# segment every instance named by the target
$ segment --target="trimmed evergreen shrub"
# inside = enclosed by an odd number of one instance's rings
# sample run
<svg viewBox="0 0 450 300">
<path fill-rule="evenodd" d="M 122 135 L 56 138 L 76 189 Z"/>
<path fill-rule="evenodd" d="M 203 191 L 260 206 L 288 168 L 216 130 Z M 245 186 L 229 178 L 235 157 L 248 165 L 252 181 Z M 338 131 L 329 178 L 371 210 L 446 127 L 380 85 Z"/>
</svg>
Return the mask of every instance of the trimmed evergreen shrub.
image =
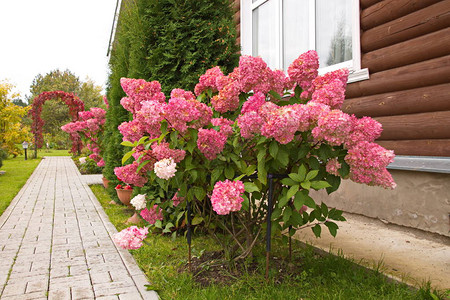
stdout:
<svg viewBox="0 0 450 300">
<path fill-rule="evenodd" d="M 105 134 L 103 140 L 106 151 L 104 159 L 106 163 L 103 173 L 111 182 L 114 187 L 118 182 L 113 171 L 115 167 L 120 166 L 124 150 L 120 144 L 122 140 L 122 136 L 117 128 L 122 122 L 131 120 L 131 116 L 120 104 L 120 99 L 125 96 L 120 84 L 120 78 L 125 77 L 159 81 L 166 96 L 170 96 L 170 91 L 175 87 L 193 90 L 200 76 L 208 69 L 217 65 L 222 67 L 224 73 L 231 72 L 238 63 L 238 54 L 239 48 L 236 44 L 236 34 L 230 0 L 137 0 L 123 2 L 110 61 L 110 73 L 108 81 L 107 96 L 110 106 L 107 114 Z M 111 196 L 116 197 L 115 192 L 111 188 Z"/>
</svg>

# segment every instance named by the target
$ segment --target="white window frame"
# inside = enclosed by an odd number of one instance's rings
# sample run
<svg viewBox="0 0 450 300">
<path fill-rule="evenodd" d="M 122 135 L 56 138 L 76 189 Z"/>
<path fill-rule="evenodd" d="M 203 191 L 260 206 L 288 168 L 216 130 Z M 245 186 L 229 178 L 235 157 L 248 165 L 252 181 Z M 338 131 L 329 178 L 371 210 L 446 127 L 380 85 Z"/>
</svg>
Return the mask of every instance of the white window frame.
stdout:
<svg viewBox="0 0 450 300">
<path fill-rule="evenodd" d="M 241 53 L 244 55 L 252 55 L 253 51 L 252 46 L 252 13 L 254 9 L 269 1 L 278 1 L 278 11 L 280 23 L 279 42 L 279 49 L 278 66 L 275 67 L 282 70 L 283 52 L 283 28 L 282 24 L 283 0 L 259 0 L 254 2 L 251 0 L 241 0 L 240 20 L 241 38 Z M 341 68 L 347 67 L 350 72 L 348 80 L 348 83 L 369 79 L 369 72 L 367 68 L 361 70 L 360 34 L 352 34 L 352 60 L 319 69 L 319 74 L 323 74 L 327 72 Z M 310 17 L 309 26 L 309 49 L 315 49 L 316 40 L 315 33 L 315 0 L 308 0 L 310 9 L 309 13 Z M 360 32 L 360 13 L 359 0 L 352 0 L 352 24 L 353 32 L 358 33 Z"/>
</svg>

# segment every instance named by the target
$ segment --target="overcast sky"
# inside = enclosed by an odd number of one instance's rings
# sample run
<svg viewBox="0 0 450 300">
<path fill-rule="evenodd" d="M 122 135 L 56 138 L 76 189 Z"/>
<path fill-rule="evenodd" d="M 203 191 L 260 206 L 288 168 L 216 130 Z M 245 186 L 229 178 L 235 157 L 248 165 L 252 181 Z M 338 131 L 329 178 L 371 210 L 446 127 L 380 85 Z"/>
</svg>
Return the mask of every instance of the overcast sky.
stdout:
<svg viewBox="0 0 450 300">
<path fill-rule="evenodd" d="M 98 85 L 104 87 L 107 77 L 107 48 L 115 11 L 116 0 L 0 0 L 0 80 L 6 79 L 17 87 L 15 91 L 20 93 L 22 98 L 29 94 L 29 88 L 35 76 L 39 74 L 44 75 L 52 70 L 58 69 L 63 70 L 68 69 L 84 81 L 88 75 Z"/>
</svg>

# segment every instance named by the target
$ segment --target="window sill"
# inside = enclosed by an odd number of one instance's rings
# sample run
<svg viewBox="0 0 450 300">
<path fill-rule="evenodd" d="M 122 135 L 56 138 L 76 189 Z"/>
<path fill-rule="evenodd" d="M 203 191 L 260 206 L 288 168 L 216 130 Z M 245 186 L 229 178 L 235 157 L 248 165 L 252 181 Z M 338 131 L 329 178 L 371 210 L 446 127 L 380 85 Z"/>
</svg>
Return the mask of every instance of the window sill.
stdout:
<svg viewBox="0 0 450 300">
<path fill-rule="evenodd" d="M 387 166 L 388 169 L 398 170 L 417 171 L 423 172 L 442 173 L 450 174 L 450 157 L 438 157 L 416 156 L 399 156 L 401 155 L 395 157 L 394 162 Z"/>
<path fill-rule="evenodd" d="M 366 68 L 364 69 L 363 69 L 355 71 L 351 71 L 349 75 L 347 83 L 351 83 L 355 82 L 369 79 L 369 72 L 367 68 Z"/>
</svg>

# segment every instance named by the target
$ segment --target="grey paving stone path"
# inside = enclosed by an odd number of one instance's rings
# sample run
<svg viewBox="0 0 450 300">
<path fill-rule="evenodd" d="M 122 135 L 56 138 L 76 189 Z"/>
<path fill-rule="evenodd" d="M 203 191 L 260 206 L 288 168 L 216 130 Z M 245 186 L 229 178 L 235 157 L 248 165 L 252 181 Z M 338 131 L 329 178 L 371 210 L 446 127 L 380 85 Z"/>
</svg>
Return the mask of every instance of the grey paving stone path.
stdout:
<svg viewBox="0 0 450 300">
<path fill-rule="evenodd" d="M 70 157 L 47 157 L 41 162 L 27 182 L 0 218 L 0 299 L 134 299 L 158 299 L 158 295 L 152 291 L 147 291 L 144 285 L 149 283 L 128 251 L 117 248 L 111 238 L 116 231 Z"/>
</svg>

